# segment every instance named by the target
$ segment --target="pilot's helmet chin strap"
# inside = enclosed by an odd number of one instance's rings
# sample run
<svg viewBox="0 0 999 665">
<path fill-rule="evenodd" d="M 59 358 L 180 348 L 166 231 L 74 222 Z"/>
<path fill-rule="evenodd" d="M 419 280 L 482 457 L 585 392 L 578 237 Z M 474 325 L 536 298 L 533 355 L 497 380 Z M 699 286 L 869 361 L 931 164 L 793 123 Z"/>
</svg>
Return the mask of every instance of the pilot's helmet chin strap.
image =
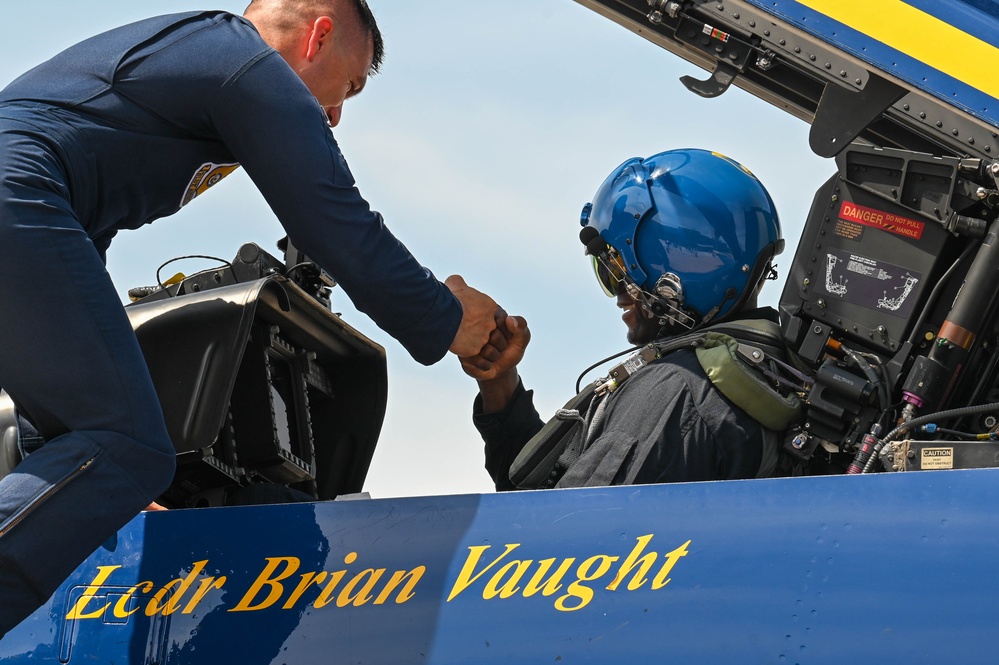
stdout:
<svg viewBox="0 0 999 665">
<path fill-rule="evenodd" d="M 629 278 L 625 284 L 625 288 L 629 295 L 639 304 L 642 314 L 647 318 L 657 320 L 661 332 L 665 330 L 671 330 L 677 332 L 687 332 L 695 327 L 697 320 L 683 304 L 684 299 L 682 282 L 679 276 L 673 273 L 664 273 L 657 281 L 653 293 L 643 290 Z"/>
</svg>

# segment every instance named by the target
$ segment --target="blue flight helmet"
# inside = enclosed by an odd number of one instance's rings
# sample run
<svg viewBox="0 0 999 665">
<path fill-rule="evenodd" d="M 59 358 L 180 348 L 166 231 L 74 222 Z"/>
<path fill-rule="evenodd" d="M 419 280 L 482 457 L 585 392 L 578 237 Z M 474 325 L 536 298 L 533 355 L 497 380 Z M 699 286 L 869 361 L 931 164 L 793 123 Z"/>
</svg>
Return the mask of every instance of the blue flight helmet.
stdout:
<svg viewBox="0 0 999 665">
<path fill-rule="evenodd" d="M 785 246 L 773 200 L 758 179 L 745 167 L 724 155 L 699 149 L 680 149 L 663 152 L 645 159 L 631 158 L 612 171 L 582 212 L 580 238 L 593 258 L 599 281 L 607 294 L 613 296 L 622 284 L 648 318 L 658 318 L 660 326 L 676 331 L 694 329 L 737 313 L 752 296 L 763 279 L 777 277 L 770 262 Z"/>
</svg>

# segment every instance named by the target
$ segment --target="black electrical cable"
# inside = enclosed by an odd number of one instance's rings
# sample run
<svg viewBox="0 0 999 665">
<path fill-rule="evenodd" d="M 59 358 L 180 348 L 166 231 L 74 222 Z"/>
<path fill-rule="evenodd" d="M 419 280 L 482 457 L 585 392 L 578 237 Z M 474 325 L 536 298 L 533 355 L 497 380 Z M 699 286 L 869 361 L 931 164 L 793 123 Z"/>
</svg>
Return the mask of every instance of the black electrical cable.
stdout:
<svg viewBox="0 0 999 665">
<path fill-rule="evenodd" d="M 163 268 L 175 262 L 187 259 L 202 259 L 216 261 L 227 267 L 231 270 L 233 266 L 230 261 L 217 257 L 205 255 L 188 255 L 173 258 L 160 265 L 156 272 L 156 280 L 157 284 L 161 290 L 167 289 L 163 283 L 160 276 Z M 199 271 L 199 273 L 207 271 Z"/>
<path fill-rule="evenodd" d="M 937 427 L 935 431 L 941 433 L 961 437 L 966 439 L 981 440 L 986 440 L 990 438 L 989 433 L 979 433 L 956 430 L 956 429 L 943 428 Z"/>
<path fill-rule="evenodd" d="M 949 418 L 991 412 L 999 412 L 999 403 L 987 403 L 989 404 L 974 405 L 962 407 L 929 414 L 915 418 L 905 423 L 899 425 L 881 439 L 886 442 L 890 441 L 901 432 L 937 420 L 945 420 Z"/>
<path fill-rule="evenodd" d="M 867 378 L 877 389 L 880 411 L 883 412 L 889 407 L 887 389 L 880 376 L 876 373 L 871 365 L 858 354 L 854 352 L 845 346 L 841 346 L 842 351 L 846 354 L 849 360 L 864 373 Z"/>
<path fill-rule="evenodd" d="M 585 375 L 594 369 L 610 361 L 620 357 L 626 354 L 640 350 L 643 346 L 637 346 L 625 350 L 605 358 L 588 367 L 578 376 L 575 387 L 577 395 L 581 389 L 581 383 Z"/>
<path fill-rule="evenodd" d="M 310 261 L 298 263 L 291 267 L 286 269 L 284 275 L 290 279 L 292 278 L 291 276 L 296 272 L 301 271 L 308 267 L 314 267 L 318 272 L 318 266 L 314 263 Z"/>
<path fill-rule="evenodd" d="M 936 303 L 948 281 L 955 269 L 969 257 L 972 252 L 978 245 L 975 243 L 969 243 L 969 245 L 940 278 L 937 282 L 927 299 L 926 304 L 923 308 L 917 321 L 913 328 L 908 341 L 911 345 L 915 346 L 918 340 L 918 336 L 925 322 Z"/>
</svg>

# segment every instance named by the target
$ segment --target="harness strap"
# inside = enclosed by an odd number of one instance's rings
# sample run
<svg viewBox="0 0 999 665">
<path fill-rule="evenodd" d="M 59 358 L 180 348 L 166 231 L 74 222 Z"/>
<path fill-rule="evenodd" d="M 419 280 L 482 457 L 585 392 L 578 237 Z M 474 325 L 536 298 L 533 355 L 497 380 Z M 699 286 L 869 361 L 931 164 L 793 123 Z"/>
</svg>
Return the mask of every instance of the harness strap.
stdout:
<svg viewBox="0 0 999 665">
<path fill-rule="evenodd" d="M 590 384 L 571 400 L 524 447 L 510 467 L 510 479 L 516 486 L 526 489 L 554 487 L 568 468 L 575 463 L 591 443 L 592 434 L 603 417 L 607 395 L 647 364 L 672 352 L 684 348 L 693 349 L 712 384 L 730 400 L 763 426 L 764 453 L 758 477 L 770 475 L 776 465 L 779 433 L 801 416 L 801 403 L 795 393 L 802 388 L 768 367 L 767 363 L 807 383 L 809 378 L 774 356 L 783 354 L 783 340 L 775 324 L 767 320 L 744 320 L 719 324 L 691 333 L 656 342 L 640 349 L 610 371 L 609 375 Z M 792 390 L 788 396 L 782 396 L 766 381 L 759 378 L 757 371 L 771 380 Z M 747 345 L 750 355 L 744 359 L 739 348 Z"/>
</svg>

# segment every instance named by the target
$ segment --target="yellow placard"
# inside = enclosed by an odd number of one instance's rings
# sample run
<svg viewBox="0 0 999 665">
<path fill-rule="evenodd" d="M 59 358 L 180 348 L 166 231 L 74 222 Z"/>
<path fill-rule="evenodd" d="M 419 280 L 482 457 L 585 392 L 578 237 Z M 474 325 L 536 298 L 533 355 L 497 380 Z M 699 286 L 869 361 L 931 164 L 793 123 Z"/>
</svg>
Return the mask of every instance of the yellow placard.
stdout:
<svg viewBox="0 0 999 665">
<path fill-rule="evenodd" d="M 924 448 L 921 452 L 921 464 L 920 468 L 923 470 L 944 469 L 953 469 L 954 455 L 954 448 Z"/>
</svg>

